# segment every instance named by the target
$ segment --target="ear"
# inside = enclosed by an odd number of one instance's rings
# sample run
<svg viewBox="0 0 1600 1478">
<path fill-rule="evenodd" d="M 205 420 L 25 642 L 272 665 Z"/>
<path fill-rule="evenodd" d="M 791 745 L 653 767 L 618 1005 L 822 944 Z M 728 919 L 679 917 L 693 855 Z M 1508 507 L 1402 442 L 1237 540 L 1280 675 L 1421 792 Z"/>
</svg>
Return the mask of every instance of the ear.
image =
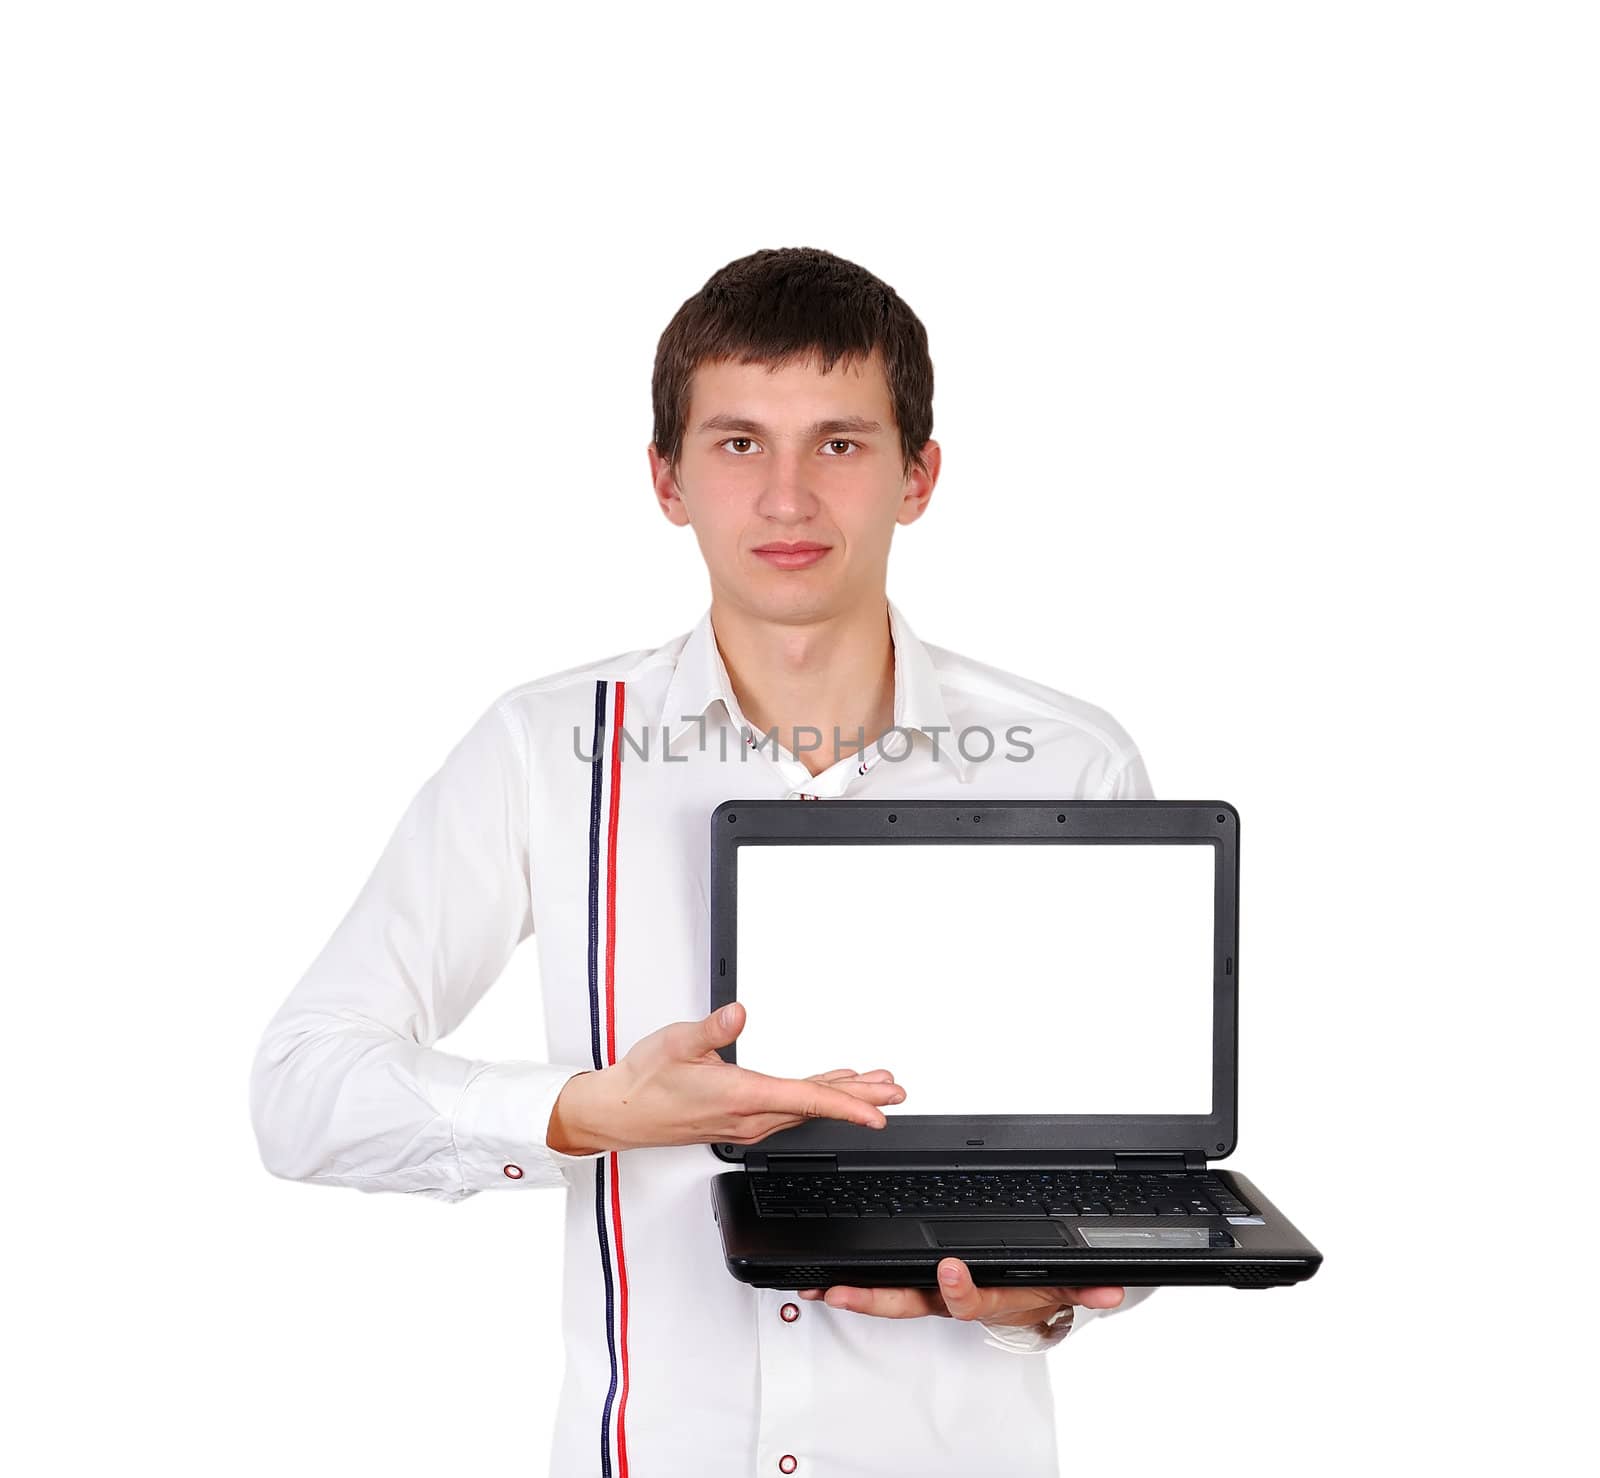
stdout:
<svg viewBox="0 0 1600 1478">
<path fill-rule="evenodd" d="M 666 460 L 652 443 L 648 449 L 652 483 L 658 503 L 667 519 L 676 526 L 682 527 L 690 525 L 689 514 L 678 487 L 675 469 Z"/>
<path fill-rule="evenodd" d="M 914 464 L 905 477 L 902 499 L 896 521 L 903 525 L 914 522 L 925 512 L 940 471 L 941 461 L 941 450 L 937 442 L 931 439 L 921 448 L 926 471 Z"/>
</svg>

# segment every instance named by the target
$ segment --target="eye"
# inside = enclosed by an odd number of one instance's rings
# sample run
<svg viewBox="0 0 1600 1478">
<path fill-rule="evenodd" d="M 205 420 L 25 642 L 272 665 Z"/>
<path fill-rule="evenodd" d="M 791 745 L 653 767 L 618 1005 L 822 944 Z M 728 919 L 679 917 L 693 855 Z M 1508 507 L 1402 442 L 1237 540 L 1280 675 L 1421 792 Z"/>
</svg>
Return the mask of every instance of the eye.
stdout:
<svg viewBox="0 0 1600 1478">
<path fill-rule="evenodd" d="M 824 444 L 831 447 L 841 446 L 857 448 L 859 450 L 861 444 L 855 441 L 846 439 L 833 439 Z M 856 453 L 842 453 L 834 455 L 841 456 L 853 455 Z"/>
<path fill-rule="evenodd" d="M 717 445 L 725 447 L 735 442 L 743 443 L 747 445 L 754 445 L 752 438 L 740 436 L 725 439 Z M 742 456 L 747 455 L 743 452 L 736 452 L 735 456 Z"/>
</svg>

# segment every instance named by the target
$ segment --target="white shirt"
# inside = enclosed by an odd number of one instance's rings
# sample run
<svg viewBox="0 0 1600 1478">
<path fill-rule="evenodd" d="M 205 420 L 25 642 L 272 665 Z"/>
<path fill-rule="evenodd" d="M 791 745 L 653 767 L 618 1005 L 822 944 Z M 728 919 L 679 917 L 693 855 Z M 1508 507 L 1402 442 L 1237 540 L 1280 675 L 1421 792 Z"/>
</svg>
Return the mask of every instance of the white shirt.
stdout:
<svg viewBox="0 0 1600 1478">
<path fill-rule="evenodd" d="M 755 732 L 740 713 L 706 612 L 694 629 L 655 649 L 633 651 L 524 684 L 494 700 L 411 803 L 355 903 L 267 1027 L 251 1071 L 252 1118 L 266 1169 L 289 1179 L 457 1201 L 486 1190 L 567 1192 L 563 1316 L 567 1369 L 558 1403 L 552 1473 L 847 1478 L 897 1474 L 1048 1478 L 1059 1473 L 1047 1361 L 1033 1358 L 1094 1316 L 1084 1308 L 1049 1333 L 932 1316 L 893 1321 L 742 1284 L 727 1272 L 710 1206 L 708 1178 L 729 1168 L 704 1144 L 566 1156 L 544 1143 L 552 1106 L 570 1076 L 614 1062 L 645 1034 L 709 1012 L 709 814 L 728 797 L 1149 798 L 1149 781 L 1135 745 L 1108 713 L 1056 691 L 919 641 L 891 601 L 895 729 L 813 777 L 786 746 Z M 470 1060 L 438 1050 L 531 933 L 536 944 L 551 1062 Z M 1129 1288 L 1123 1310 L 1150 1292 Z"/>
</svg>

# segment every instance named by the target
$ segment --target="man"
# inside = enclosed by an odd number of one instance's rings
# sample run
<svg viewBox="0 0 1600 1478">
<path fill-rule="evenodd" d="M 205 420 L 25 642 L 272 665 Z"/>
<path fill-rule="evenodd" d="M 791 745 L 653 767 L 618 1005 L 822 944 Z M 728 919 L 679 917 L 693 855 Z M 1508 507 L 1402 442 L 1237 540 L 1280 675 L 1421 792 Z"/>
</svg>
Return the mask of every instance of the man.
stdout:
<svg viewBox="0 0 1600 1478">
<path fill-rule="evenodd" d="M 892 532 L 925 513 L 940 469 L 925 330 L 889 286 L 822 250 L 759 251 L 720 270 L 675 315 L 657 347 L 650 465 L 657 501 L 671 523 L 692 528 L 710 577 L 712 605 L 690 633 L 512 688 L 491 705 L 414 800 L 355 904 L 266 1030 L 252 1073 L 252 1112 L 265 1166 L 284 1178 L 458 1200 L 488 1189 L 567 1188 L 564 1328 L 568 1358 L 551 1467 L 558 1474 L 828 1475 L 1044 1475 L 1057 1473 L 1050 1381 L 1040 1354 L 1090 1317 L 1137 1301 L 1117 1288 L 977 1289 L 960 1259 L 942 1260 L 939 1290 L 753 1290 L 727 1274 L 709 1204 L 710 1142 L 752 1143 L 818 1115 L 882 1127 L 884 1107 L 916 1101 L 884 1066 L 783 1080 L 719 1058 L 745 1025 L 742 1005 L 707 1017 L 709 812 L 726 797 L 1148 797 L 1150 785 L 1135 745 L 1106 712 L 919 640 L 885 591 Z M 536 937 L 552 1062 L 467 1060 L 438 1050 L 530 933 Z M 838 1022 L 841 1057 L 849 1058 L 849 1021 Z"/>
</svg>

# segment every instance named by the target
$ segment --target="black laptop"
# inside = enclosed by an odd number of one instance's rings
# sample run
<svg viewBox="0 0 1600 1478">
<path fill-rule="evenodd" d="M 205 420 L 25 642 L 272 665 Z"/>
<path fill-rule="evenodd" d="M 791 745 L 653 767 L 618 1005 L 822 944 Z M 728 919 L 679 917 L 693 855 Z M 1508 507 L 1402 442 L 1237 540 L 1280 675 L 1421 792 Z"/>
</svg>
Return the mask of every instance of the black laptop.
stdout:
<svg viewBox="0 0 1600 1478">
<path fill-rule="evenodd" d="M 757 1287 L 934 1286 L 939 1259 L 960 1256 L 980 1285 L 1287 1285 L 1313 1276 L 1322 1256 L 1246 1177 L 1218 1165 L 1236 1143 L 1239 816 L 1221 801 L 725 801 L 711 814 L 711 1009 L 742 999 L 747 1027 L 723 1056 L 779 1077 L 888 1067 L 907 1093 L 882 1130 L 820 1117 L 751 1145 L 712 1145 L 734 1168 L 712 1177 L 712 1204 L 730 1273 Z"/>
</svg>

